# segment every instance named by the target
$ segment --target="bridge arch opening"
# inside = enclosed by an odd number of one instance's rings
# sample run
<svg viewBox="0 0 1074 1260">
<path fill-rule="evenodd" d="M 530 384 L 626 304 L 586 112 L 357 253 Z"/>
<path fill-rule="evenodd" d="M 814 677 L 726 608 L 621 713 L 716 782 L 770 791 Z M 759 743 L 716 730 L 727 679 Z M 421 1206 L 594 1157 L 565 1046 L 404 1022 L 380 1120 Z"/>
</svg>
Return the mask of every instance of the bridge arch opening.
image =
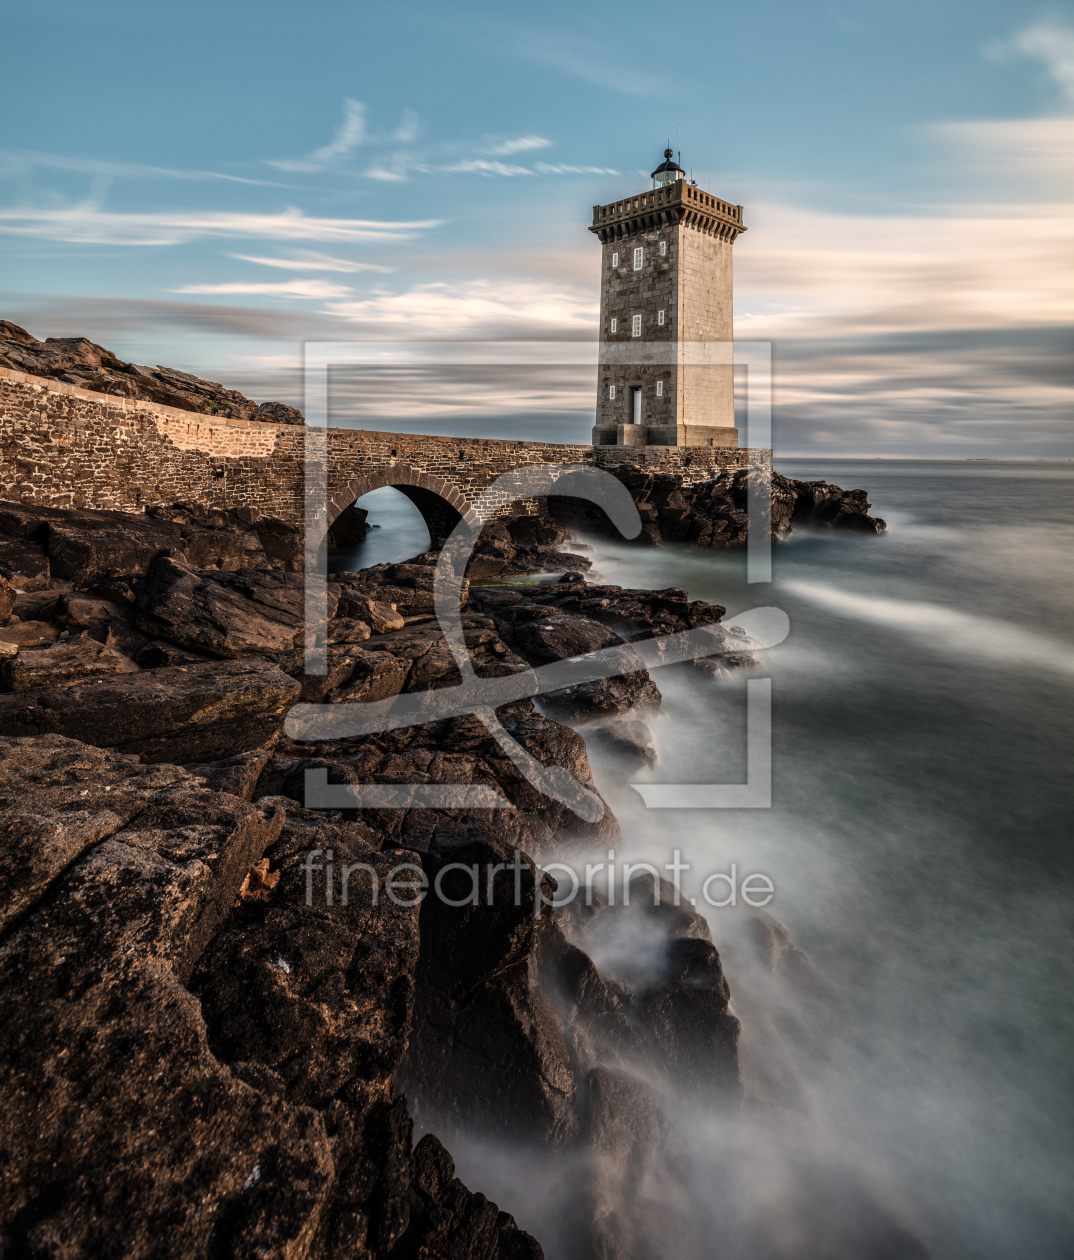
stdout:
<svg viewBox="0 0 1074 1260">
<path fill-rule="evenodd" d="M 431 548 L 438 548 L 456 526 L 470 505 L 459 489 L 442 479 L 398 463 L 391 467 L 371 472 L 330 493 L 329 510 L 330 571 L 369 567 L 377 563 L 404 560 Z M 353 542 L 363 532 L 360 527 L 363 512 L 371 512 L 370 524 L 383 527 L 368 533 L 363 542 Z"/>
<path fill-rule="evenodd" d="M 393 487 L 381 487 L 362 496 L 335 521 L 329 533 L 328 572 L 351 572 L 383 563 L 399 563 L 429 550 L 431 543 L 430 532 L 420 512 L 410 499 Z"/>
</svg>

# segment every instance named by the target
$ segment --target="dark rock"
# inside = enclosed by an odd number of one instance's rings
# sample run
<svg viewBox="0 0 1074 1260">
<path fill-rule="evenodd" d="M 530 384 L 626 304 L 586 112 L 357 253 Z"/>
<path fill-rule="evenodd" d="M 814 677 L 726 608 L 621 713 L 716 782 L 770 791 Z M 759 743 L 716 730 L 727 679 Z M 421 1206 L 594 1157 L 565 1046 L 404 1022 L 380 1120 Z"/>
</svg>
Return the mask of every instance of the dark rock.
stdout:
<svg viewBox="0 0 1074 1260">
<path fill-rule="evenodd" d="M 304 418 L 302 412 L 296 408 L 278 401 L 262 402 L 257 408 L 258 416 L 275 423 L 296 424 L 304 424 Z"/>
<path fill-rule="evenodd" d="M 631 469 L 616 474 L 630 490 L 644 524 L 637 543 L 660 546 L 665 542 L 681 542 L 697 547 L 721 547 L 744 544 L 748 533 L 748 501 L 750 477 L 760 474 L 748 469 L 727 470 L 706 481 L 685 483 L 681 474 L 652 473 Z M 807 525 L 880 533 L 886 528 L 882 520 L 868 516 L 869 504 L 863 490 L 846 491 L 823 482 L 799 482 L 773 472 L 771 481 L 772 501 L 771 527 L 773 538 L 787 534 L 794 526 Z M 549 512 L 559 521 L 602 535 L 618 537 L 617 532 L 598 507 L 580 501 L 549 498 Z"/>
<path fill-rule="evenodd" d="M 146 635 L 167 640 L 193 651 L 230 659 L 257 653 L 281 653 L 300 645 L 304 636 L 304 583 L 301 575 L 267 571 L 224 573 L 211 570 L 198 572 L 171 557 L 161 557 L 152 564 L 138 591 L 137 626 Z M 334 614 L 336 602 L 330 586 L 328 615 Z"/>
<path fill-rule="evenodd" d="M 44 590 L 18 593 L 14 610 L 15 617 L 22 621 L 49 621 L 54 614 L 64 590 L 58 589 Z"/>
<path fill-rule="evenodd" d="M 0 643 L 9 644 L 21 649 L 34 649 L 45 648 L 57 641 L 60 632 L 58 628 L 44 621 L 24 620 L 0 628 Z"/>
<path fill-rule="evenodd" d="M 126 656 L 87 637 L 53 644 L 40 650 L 22 647 L 17 656 L 0 661 L 0 685 L 5 691 L 24 692 L 37 688 L 45 688 L 109 675 L 137 672 L 139 667 Z"/>
<path fill-rule="evenodd" d="M 439 1260 L 543 1260 L 544 1253 L 535 1239 L 517 1227 L 513 1217 L 499 1210 L 481 1194 L 472 1194 L 454 1175 L 454 1163 L 437 1138 L 429 1133 L 415 1147 L 411 1162 L 408 1229 L 390 1254 L 390 1260 L 420 1260 L 425 1257 L 435 1257 Z"/>
<path fill-rule="evenodd" d="M 193 791 L 199 786 L 188 772 L 173 766 L 144 766 L 137 757 L 119 755 L 53 734 L 34 739 L 0 738 L 0 854 L 0 928 L 4 928 L 22 914 L 76 857 L 131 821 L 153 799 L 168 791 Z"/>
<path fill-rule="evenodd" d="M 503 757 L 498 747 L 486 740 L 483 746 L 484 755 L 495 770 L 496 779 L 520 813 L 532 815 L 525 838 L 519 839 L 540 856 L 546 843 L 554 837 L 592 844 L 615 844 L 619 836 L 618 823 L 608 809 L 597 823 L 585 823 L 571 812 L 568 807 L 541 795 L 515 765 Z M 518 708 L 516 717 L 504 715 L 504 729 L 532 756 L 543 765 L 563 767 L 581 787 L 599 796 L 592 775 L 584 740 L 578 733 L 542 714 L 534 712 L 532 705 L 527 702 Z"/>
<path fill-rule="evenodd" d="M 773 473 L 773 528 L 776 533 L 785 533 L 795 526 L 807 526 L 873 533 L 882 533 L 887 527 L 885 521 L 869 516 L 870 505 L 864 490 L 845 491 L 824 481 L 798 481 Z"/>
<path fill-rule="evenodd" d="M 44 589 L 49 586 L 51 571 L 44 545 L 19 538 L 0 536 L 0 575 L 10 582 L 13 587 L 20 591 L 30 591 Z"/>
<path fill-rule="evenodd" d="M 639 1067 L 648 1064 L 648 1050 L 626 1013 L 626 1006 L 620 993 L 601 975 L 587 954 L 563 938 L 558 926 L 550 926 L 543 935 L 540 960 L 542 983 L 555 1000 L 575 1077 L 580 1079 L 592 1069 L 602 1064 Z"/>
<path fill-rule="evenodd" d="M 327 781 L 332 784 L 357 783 L 362 779 L 360 771 L 353 763 L 336 759 L 330 760 L 315 756 L 300 758 L 285 756 L 272 756 L 266 760 L 252 791 L 251 799 L 258 800 L 264 797 L 277 798 L 287 798 L 304 806 L 306 802 L 305 775 L 307 771 L 324 769 L 328 771 Z"/>
<path fill-rule="evenodd" d="M 464 838 L 446 851 L 426 854 L 421 861 L 432 885 L 457 904 L 449 905 L 437 895 L 427 896 L 421 908 L 421 950 L 413 1029 L 401 1079 L 416 1117 L 428 1118 L 441 1128 L 475 1127 L 487 1133 L 537 1139 L 554 1146 L 570 1140 L 578 1128 L 573 1101 L 575 1083 L 559 1024 L 537 981 L 535 946 L 539 928 L 550 919 L 550 906 L 544 906 L 540 919 L 534 915 L 534 871 L 526 856 L 492 841 Z M 466 901 L 476 885 L 478 905 Z M 545 898 L 551 898 L 552 886 L 545 876 Z"/>
<path fill-rule="evenodd" d="M 582 616 L 552 616 L 516 626 L 513 645 L 531 664 L 542 664 L 583 655 L 611 645 L 624 643 L 619 635 L 599 623 Z"/>
<path fill-rule="evenodd" d="M 251 918 L 238 909 L 207 951 L 193 981 L 205 1012 L 212 1048 L 223 1061 L 259 1062 L 280 1075 L 287 1099 L 322 1109 L 357 1081 L 386 1088 L 405 1052 L 413 1002 L 413 974 L 418 960 L 418 905 L 402 905 L 383 891 L 388 874 L 406 857 L 374 850 L 361 826 L 292 820 L 266 855 L 281 877 L 264 909 Z M 307 869 L 307 855 L 320 849 L 317 873 Z M 329 904 L 327 876 L 332 873 L 332 900 Z"/>
<path fill-rule="evenodd" d="M 92 598 L 72 592 L 63 594 L 58 598 L 52 617 L 62 625 L 71 630 L 87 629 L 102 622 L 121 621 L 130 621 L 134 615 L 128 607 L 98 598 Z"/>
<path fill-rule="evenodd" d="M 353 673 L 360 649 L 352 646 L 331 646 L 327 647 L 327 672 L 323 675 L 307 675 L 305 671 L 305 651 L 300 649 L 273 658 L 280 668 L 299 683 L 302 689 L 301 698 L 304 703 L 319 704 L 325 702 L 328 693 L 340 687 L 348 681 Z"/>
<path fill-rule="evenodd" d="M 232 1076 L 208 1051 L 200 1009 L 184 986 L 200 954 L 228 912 L 246 871 L 278 832 L 281 819 L 266 818 L 246 802 L 204 791 L 177 791 L 147 802 L 135 819 L 68 863 L 15 924 L 0 949 L 5 1016 L 0 1032 L 0 1087 L 7 1102 L 0 1117 L 0 1137 L 9 1173 L 0 1184 L 6 1247 L 19 1254 L 99 1254 L 105 1252 L 177 1257 L 246 1250 L 256 1225 L 263 1246 L 303 1248 L 330 1181 L 333 1161 L 322 1118 L 259 1093 Z"/>
<path fill-rule="evenodd" d="M 95 745 L 139 754 L 148 761 L 180 763 L 217 760 L 264 744 L 278 733 L 287 709 L 299 697 L 299 685 L 270 662 L 251 660 L 171 667 L 68 685 L 0 695 L 0 734 L 12 736 L 66 735 Z"/>
<path fill-rule="evenodd" d="M 594 920 L 608 905 L 607 895 L 595 884 L 589 884 L 580 888 L 579 894 L 570 902 L 556 909 L 556 920 L 566 938 L 571 941 L 583 941 Z"/>
<path fill-rule="evenodd" d="M 631 766 L 641 765 L 652 766 L 657 763 L 657 750 L 651 731 L 645 723 L 637 719 L 629 720 L 619 719 L 597 728 L 593 733 L 600 742 Z"/>
<path fill-rule="evenodd" d="M 731 676 L 741 669 L 757 667 L 759 659 L 751 653 L 745 652 L 727 651 L 708 657 L 698 657 L 688 663 L 690 667 L 713 678 L 722 678 Z"/>
<path fill-rule="evenodd" d="M 102 580 L 91 587 L 87 593 L 95 597 L 123 607 L 133 608 L 136 603 L 136 595 L 130 582 L 124 578 L 116 577 Z"/>
<path fill-rule="evenodd" d="M 587 1158 L 580 1193 L 578 1226 L 586 1238 L 588 1255 L 626 1258 L 688 1254 L 696 1254 L 678 1202 L 679 1180 L 671 1127 L 652 1088 L 636 1076 L 597 1067 L 585 1079 L 585 1122 L 581 1140 Z"/>
<path fill-rule="evenodd" d="M 626 660 L 635 655 L 638 668 L 613 678 L 602 679 L 548 692 L 542 696 L 542 701 L 550 711 L 566 720 L 582 723 L 601 718 L 618 715 L 637 708 L 651 708 L 660 706 L 662 696 L 645 669 L 643 659 L 637 653 L 627 653 Z"/>
<path fill-rule="evenodd" d="M 158 366 L 154 369 L 121 361 L 111 352 L 85 338 L 49 338 L 41 343 L 25 330 L 7 321 L 0 321 L 0 366 L 35 375 L 67 382 L 89 390 L 122 397 L 134 398 L 221 418 L 268 421 L 279 424 L 303 424 L 301 411 L 280 402 L 256 404 L 236 391 L 177 370 Z"/>
<path fill-rule="evenodd" d="M 357 545 L 364 541 L 368 533 L 368 512 L 352 504 L 349 508 L 345 509 L 333 523 L 328 532 L 328 547 L 348 547 Z"/>
<path fill-rule="evenodd" d="M 143 514 L 83 509 L 63 509 L 0 501 L 0 570 L 4 570 L 4 554 L 9 556 L 8 568 L 14 585 L 25 590 L 47 586 L 50 580 L 68 580 L 83 590 L 111 581 L 128 582 L 136 575 L 144 573 L 156 558 L 167 553 L 195 567 L 213 567 L 228 571 L 261 566 L 293 570 L 301 568 L 301 533 L 282 521 L 265 520 L 249 525 L 236 520 L 243 508 L 216 512 L 179 505 L 169 508 L 150 508 Z"/>
<path fill-rule="evenodd" d="M 332 581 L 340 584 L 342 603 L 339 610 L 341 615 L 354 617 L 361 620 L 370 619 L 360 606 L 349 606 L 346 601 L 368 600 L 393 606 L 404 618 L 434 614 L 433 586 L 438 552 L 423 554 L 403 564 L 393 565 L 385 564 L 354 573 L 337 573 L 332 575 Z M 462 582 L 462 603 L 466 601 L 468 593 L 468 579 Z"/>
<path fill-rule="evenodd" d="M 14 612 L 17 599 L 17 591 L 7 578 L 0 573 L 0 625 L 6 624 Z"/>
<path fill-rule="evenodd" d="M 680 1089 L 698 1093 L 735 1096 L 740 1089 L 737 1047 L 740 1025 L 738 1019 L 727 1010 L 726 989 L 673 985 L 644 993 L 634 1006 L 650 1037 L 669 1077 Z"/>
<path fill-rule="evenodd" d="M 370 627 L 366 622 L 354 620 L 347 618 L 338 618 L 329 623 L 327 635 L 328 643 L 333 645 L 362 643 L 369 639 L 371 632 Z"/>
<path fill-rule="evenodd" d="M 641 656 L 630 649 L 625 649 L 627 672 L 612 678 L 600 679 L 550 691 L 542 695 L 542 701 L 552 712 L 568 721 L 585 722 L 599 717 L 614 716 L 636 707 L 649 707 L 660 705 L 660 692 L 650 679 Z M 586 655 L 604 648 L 625 643 L 621 636 L 601 623 L 581 615 L 554 612 L 531 620 L 515 621 L 511 635 L 511 643 L 525 659 L 537 665 Z"/>
<path fill-rule="evenodd" d="M 628 1063 L 663 1074 L 676 1088 L 721 1099 L 737 1099 L 740 1090 L 737 1043 L 740 1023 L 728 1010 L 730 994 L 717 950 L 712 944 L 707 921 L 688 905 L 674 905 L 674 886 L 647 873 L 635 873 L 622 904 L 612 905 L 595 895 L 593 908 L 582 906 L 561 913 L 560 921 L 579 945 L 602 960 L 602 983 L 621 1005 L 624 998 L 608 984 L 609 979 L 627 982 L 631 1018 L 643 1032 L 644 1048 L 630 1047 L 621 1037 L 611 1045 L 595 1043 L 600 1062 Z M 595 1044 L 586 1022 L 601 1032 L 600 1021 L 581 1019 L 572 1011 L 569 1019 L 583 1031 L 582 1047 Z M 584 963 L 575 959 L 574 968 L 584 975 Z M 559 993 L 570 992 L 559 978 Z"/>
<path fill-rule="evenodd" d="M 254 799 L 254 792 L 262 772 L 272 753 L 272 746 L 246 751 L 218 761 L 192 764 L 185 767 L 189 773 L 203 779 L 206 787 L 215 791 L 227 793 L 249 801 Z"/>
<path fill-rule="evenodd" d="M 281 831 L 282 816 L 200 787 L 190 774 L 48 736 L 34 741 L 0 741 L 0 843 L 9 846 L 0 870 L 22 881 L 4 888 L 7 931 L 0 952 L 6 1020 L 0 1031 L 0 1140 L 9 1174 L 0 1185 L 6 1247 L 19 1254 L 67 1253 L 176 1257 L 231 1255 L 380 1256 L 540 1257 L 540 1248 L 510 1218 L 457 1182 L 449 1155 L 430 1137 L 412 1159 L 410 1119 L 390 1079 L 405 1051 L 418 951 L 418 910 L 375 899 L 368 868 L 384 876 L 400 856 L 369 850 L 363 828 L 302 818 Z M 305 853 L 317 847 L 366 866 L 349 872 L 348 896 L 306 901 Z M 255 871 L 268 897 L 246 897 Z"/>
<path fill-rule="evenodd" d="M 393 605 L 354 594 L 344 589 L 341 593 L 338 609 L 339 616 L 360 620 L 368 625 L 374 634 L 382 634 L 403 628 L 405 624 L 404 618 Z"/>
<path fill-rule="evenodd" d="M 254 521 L 253 527 L 268 562 L 274 567 L 281 567 L 287 572 L 301 573 L 304 568 L 304 537 L 301 531 L 284 521 L 274 518 L 267 518 Z"/>
<path fill-rule="evenodd" d="M 190 652 L 164 640 L 148 641 L 139 649 L 134 658 L 139 666 L 145 669 L 156 669 L 173 666 L 186 666 L 204 663 L 211 659 L 204 655 Z"/>
<path fill-rule="evenodd" d="M 669 941 L 666 956 L 666 983 L 676 983 L 689 987 L 710 989 L 719 993 L 725 1000 L 729 1000 L 729 989 L 723 973 L 718 953 L 711 941 L 692 937 L 676 937 Z"/>
<path fill-rule="evenodd" d="M 345 679 L 324 697 L 329 702 L 362 702 L 386 699 L 401 693 L 407 681 L 411 665 L 410 660 L 402 660 L 387 652 L 374 652 L 351 648 L 348 654 L 350 668 Z"/>
</svg>

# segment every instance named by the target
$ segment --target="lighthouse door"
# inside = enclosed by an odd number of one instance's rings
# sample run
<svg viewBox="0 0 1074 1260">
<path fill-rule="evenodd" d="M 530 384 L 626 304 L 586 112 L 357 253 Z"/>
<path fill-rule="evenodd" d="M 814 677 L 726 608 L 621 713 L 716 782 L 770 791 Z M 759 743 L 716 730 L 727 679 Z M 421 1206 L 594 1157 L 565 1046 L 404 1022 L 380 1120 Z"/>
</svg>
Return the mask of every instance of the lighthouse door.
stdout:
<svg viewBox="0 0 1074 1260">
<path fill-rule="evenodd" d="M 637 424 L 642 424 L 642 388 L 631 388 L 631 403 L 632 401 L 631 413 L 632 423 Z"/>
</svg>

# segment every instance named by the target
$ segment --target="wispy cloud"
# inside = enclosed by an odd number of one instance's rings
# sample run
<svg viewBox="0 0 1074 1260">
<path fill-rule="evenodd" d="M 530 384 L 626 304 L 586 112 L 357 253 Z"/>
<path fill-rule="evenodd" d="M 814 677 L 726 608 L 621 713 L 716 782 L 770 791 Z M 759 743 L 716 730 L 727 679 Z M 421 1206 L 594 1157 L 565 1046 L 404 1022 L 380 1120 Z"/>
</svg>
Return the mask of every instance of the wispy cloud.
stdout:
<svg viewBox="0 0 1074 1260">
<path fill-rule="evenodd" d="M 326 146 L 314 151 L 312 157 L 316 162 L 326 163 L 351 152 L 361 144 L 365 134 L 365 108 L 363 104 L 347 97 L 345 101 L 345 116 L 332 141 Z"/>
<path fill-rule="evenodd" d="M 507 156 L 515 153 L 551 147 L 554 142 L 536 135 L 528 135 L 495 143 L 485 151 L 494 156 Z"/>
<path fill-rule="evenodd" d="M 115 162 L 91 158 L 75 158 L 34 151 L 0 150 L 0 175 L 15 177 L 26 174 L 35 169 L 63 170 L 108 179 L 162 179 L 198 182 L 217 181 L 263 187 L 290 187 L 278 182 L 197 169 L 187 170 L 124 162 Z"/>
<path fill-rule="evenodd" d="M 417 138 L 419 127 L 419 117 L 413 110 L 405 109 L 400 122 L 392 134 L 392 139 L 399 143 L 411 143 Z"/>
<path fill-rule="evenodd" d="M 530 280 L 475 280 L 463 284 L 437 282 L 412 286 L 403 291 L 374 293 L 356 300 L 330 302 L 327 309 L 337 317 L 379 330 L 378 335 L 441 336 L 450 328 L 452 337 L 490 336 L 499 339 L 513 336 L 590 337 L 599 308 L 599 296 L 590 284 L 576 286 L 541 283 Z"/>
<path fill-rule="evenodd" d="M 411 148 L 418 135 L 420 118 L 413 110 L 405 110 L 398 126 L 387 135 L 378 135 L 367 130 L 365 105 L 347 98 L 344 120 L 331 143 L 305 157 L 272 160 L 269 164 L 281 170 L 298 173 L 348 170 L 365 178 L 384 183 L 404 182 L 421 175 L 445 176 L 473 174 L 510 178 L 540 175 L 614 174 L 619 172 L 586 165 L 538 163 L 531 167 L 501 160 L 519 154 L 552 148 L 555 141 L 535 133 L 504 137 L 488 136 L 476 141 L 448 141 Z M 377 154 L 361 170 L 346 162 L 361 145 Z"/>
<path fill-rule="evenodd" d="M 316 172 L 324 169 L 340 159 L 349 155 L 362 144 L 366 134 L 365 105 L 347 97 L 344 102 L 344 117 L 330 143 L 314 151 L 307 158 L 271 160 L 269 164 L 283 170 L 299 172 Z"/>
<path fill-rule="evenodd" d="M 1069 104 L 1074 105 L 1074 29 L 1060 21 L 1052 19 L 1039 22 L 1024 28 L 1009 39 L 992 44 L 986 48 L 986 54 L 998 60 L 1021 54 L 1041 61 Z"/>
<path fill-rule="evenodd" d="M 299 251 L 293 258 L 284 258 L 230 254 L 234 259 L 279 269 L 297 271 L 327 271 L 345 273 L 368 271 L 388 274 L 394 271 L 393 267 L 334 257 L 310 251 Z"/>
<path fill-rule="evenodd" d="M 347 287 L 323 280 L 305 279 L 277 283 L 235 282 L 214 284 L 188 285 L 172 291 L 181 294 L 221 295 L 277 296 L 304 299 L 333 299 L 349 297 L 353 294 Z"/>
<path fill-rule="evenodd" d="M 446 175 L 475 174 L 490 177 L 529 177 L 551 175 L 598 174 L 618 175 L 618 170 L 585 165 L 537 163 L 531 167 L 483 156 L 462 158 L 446 162 L 430 162 L 412 155 L 396 154 L 389 165 L 376 165 L 365 170 L 366 177 L 386 182 L 403 182 L 418 174 Z"/>
<path fill-rule="evenodd" d="M 129 246 L 175 245 L 205 238 L 234 237 L 268 240 L 382 242 L 411 240 L 420 232 L 439 226 L 442 220 L 401 222 L 307 217 L 294 207 L 277 214 L 258 214 L 235 212 L 200 212 L 124 213 L 105 211 L 92 202 L 63 208 L 0 208 L 0 233 L 69 243 Z"/>
<path fill-rule="evenodd" d="M 539 174 L 550 174 L 555 175 L 572 174 L 620 175 L 619 171 L 612 168 L 604 168 L 592 166 L 587 166 L 556 164 L 549 164 L 540 162 L 535 165 L 534 171 Z"/>
<path fill-rule="evenodd" d="M 442 173 L 477 173 L 485 175 L 514 176 L 530 176 L 535 173 L 530 168 L 526 167 L 483 158 L 473 158 L 445 165 L 438 168 Z"/>
</svg>

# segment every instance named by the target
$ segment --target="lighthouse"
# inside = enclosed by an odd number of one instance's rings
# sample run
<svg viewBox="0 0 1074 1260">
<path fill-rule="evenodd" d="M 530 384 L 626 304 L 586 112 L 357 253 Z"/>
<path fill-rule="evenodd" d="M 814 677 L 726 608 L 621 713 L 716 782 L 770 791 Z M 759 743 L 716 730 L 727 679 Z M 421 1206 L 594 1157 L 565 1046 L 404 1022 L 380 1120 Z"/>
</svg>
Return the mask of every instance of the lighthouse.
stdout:
<svg viewBox="0 0 1074 1260">
<path fill-rule="evenodd" d="M 724 201 L 688 180 L 669 147 L 651 177 L 652 187 L 615 202 L 594 207 L 591 229 L 602 245 L 600 349 L 594 445 L 715 446 L 738 447 L 734 407 L 732 246 L 745 229 L 742 206 Z"/>
</svg>

